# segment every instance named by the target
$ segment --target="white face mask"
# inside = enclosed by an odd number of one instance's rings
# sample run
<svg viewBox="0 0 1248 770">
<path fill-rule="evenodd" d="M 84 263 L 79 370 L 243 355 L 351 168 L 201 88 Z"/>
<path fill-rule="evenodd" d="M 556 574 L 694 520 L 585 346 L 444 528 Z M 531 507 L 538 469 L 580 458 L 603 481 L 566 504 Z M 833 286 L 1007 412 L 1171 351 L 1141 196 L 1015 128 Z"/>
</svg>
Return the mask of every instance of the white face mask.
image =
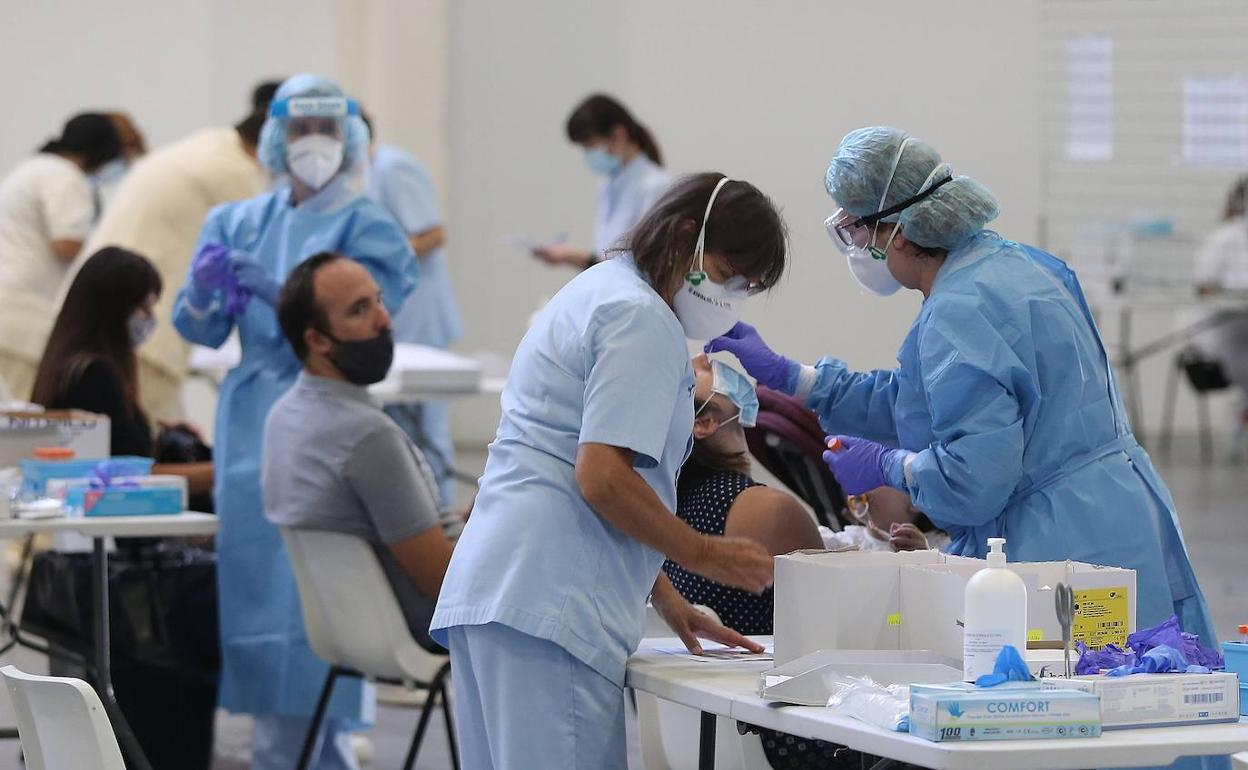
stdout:
<svg viewBox="0 0 1248 770">
<path fill-rule="evenodd" d="M 706 224 L 713 204 L 721 188 L 730 181 L 726 176 L 716 186 L 710 197 L 696 244 L 691 268 L 673 300 L 674 310 L 687 338 L 702 341 L 713 339 L 729 331 L 741 317 L 744 305 L 749 296 L 748 283 L 744 277 L 736 276 L 724 284 L 718 284 L 711 280 L 704 269 L 704 251 Z"/>
<path fill-rule="evenodd" d="M 344 143 L 340 139 L 322 134 L 311 134 L 287 143 L 287 164 L 292 174 L 302 182 L 315 190 L 319 190 L 326 185 L 341 168 L 344 155 Z"/>
</svg>

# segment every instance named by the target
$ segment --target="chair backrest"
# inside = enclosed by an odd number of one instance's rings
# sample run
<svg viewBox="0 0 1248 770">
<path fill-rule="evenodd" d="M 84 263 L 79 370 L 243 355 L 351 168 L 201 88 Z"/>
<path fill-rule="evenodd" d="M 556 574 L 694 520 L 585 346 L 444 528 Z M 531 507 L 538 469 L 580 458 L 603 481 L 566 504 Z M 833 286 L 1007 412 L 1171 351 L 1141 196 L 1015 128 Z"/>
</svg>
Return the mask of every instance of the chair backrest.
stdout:
<svg viewBox="0 0 1248 770">
<path fill-rule="evenodd" d="M 339 533 L 282 527 L 282 533 L 296 579 L 306 631 L 312 648 L 321 659 L 330 664 L 350 668 L 368 677 L 429 683 L 446 661 L 446 656 L 430 653 L 417 643 L 408 629 L 401 609 L 372 546 L 361 538 Z"/>
<path fill-rule="evenodd" d="M 125 770 L 125 764 L 112 728 L 99 696 L 87 683 L 79 679 L 38 676 L 25 673 L 10 665 L 1 669 L 16 715 L 19 733 L 27 770 Z"/>
<path fill-rule="evenodd" d="M 756 425 L 745 429 L 746 440 L 751 453 L 767 470 L 811 507 L 820 523 L 838 530 L 847 522 L 844 493 L 822 460 L 824 432 L 816 415 L 794 397 L 761 386 L 757 389 L 760 407 Z"/>
</svg>

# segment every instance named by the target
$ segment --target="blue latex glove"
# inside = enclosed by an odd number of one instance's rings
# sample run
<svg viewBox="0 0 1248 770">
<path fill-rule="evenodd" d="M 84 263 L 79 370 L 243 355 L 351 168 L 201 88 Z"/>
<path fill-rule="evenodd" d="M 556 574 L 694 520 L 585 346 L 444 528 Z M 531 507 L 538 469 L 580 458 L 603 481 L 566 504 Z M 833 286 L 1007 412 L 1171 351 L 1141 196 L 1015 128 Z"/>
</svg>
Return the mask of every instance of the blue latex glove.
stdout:
<svg viewBox="0 0 1248 770">
<path fill-rule="evenodd" d="M 214 243 L 206 243 L 193 258 L 187 289 L 191 304 L 202 309 L 207 307 L 211 304 L 215 292 L 225 290 L 233 281 L 229 268 L 230 249 L 222 244 Z"/>
<path fill-rule="evenodd" d="M 862 438 L 849 436 L 829 436 L 827 440 L 828 449 L 821 456 L 847 495 L 859 495 L 882 486 L 889 486 L 905 490 L 904 461 L 911 453 L 905 450 L 893 449 L 877 442 Z"/>
<path fill-rule="evenodd" d="M 1005 645 L 998 655 L 994 664 L 994 673 L 981 675 L 975 682 L 976 687 L 986 688 L 995 686 L 1008 681 L 1029 681 L 1033 679 L 1028 666 L 1017 648 L 1012 645 Z"/>
<path fill-rule="evenodd" d="M 229 259 L 229 268 L 239 286 L 254 296 L 260 298 L 270 305 L 276 307 L 281 288 L 281 285 L 263 265 L 253 258 L 240 252 L 233 252 Z"/>
<path fill-rule="evenodd" d="M 739 321 L 725 334 L 708 342 L 703 349 L 707 353 L 726 351 L 734 355 L 750 375 L 763 385 L 770 388 L 787 392 L 787 385 L 792 374 L 800 366 L 796 362 L 772 351 L 762 339 L 754 327 L 744 322 Z"/>
</svg>

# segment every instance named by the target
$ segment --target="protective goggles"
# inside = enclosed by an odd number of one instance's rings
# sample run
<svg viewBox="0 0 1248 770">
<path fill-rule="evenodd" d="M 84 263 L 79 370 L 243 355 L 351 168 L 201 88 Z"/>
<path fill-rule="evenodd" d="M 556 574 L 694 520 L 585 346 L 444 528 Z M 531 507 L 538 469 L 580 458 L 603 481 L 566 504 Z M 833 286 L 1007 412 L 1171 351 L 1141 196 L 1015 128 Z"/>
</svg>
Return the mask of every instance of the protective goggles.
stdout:
<svg viewBox="0 0 1248 770">
<path fill-rule="evenodd" d="M 875 259 L 885 259 L 884 251 L 870 244 L 873 226 L 885 218 L 901 212 L 932 195 L 941 187 L 951 181 L 953 177 L 949 175 L 919 193 L 892 206 L 872 214 L 856 218 L 849 212 L 839 209 L 830 217 L 824 223 L 829 236 L 840 251 L 847 256 L 853 256 L 867 249 Z"/>
<path fill-rule="evenodd" d="M 328 117 L 360 116 L 360 108 L 355 100 L 343 97 L 331 97 L 309 96 L 307 97 L 292 97 L 287 99 L 275 100 L 270 104 L 268 117 L 279 118 Z"/>
</svg>

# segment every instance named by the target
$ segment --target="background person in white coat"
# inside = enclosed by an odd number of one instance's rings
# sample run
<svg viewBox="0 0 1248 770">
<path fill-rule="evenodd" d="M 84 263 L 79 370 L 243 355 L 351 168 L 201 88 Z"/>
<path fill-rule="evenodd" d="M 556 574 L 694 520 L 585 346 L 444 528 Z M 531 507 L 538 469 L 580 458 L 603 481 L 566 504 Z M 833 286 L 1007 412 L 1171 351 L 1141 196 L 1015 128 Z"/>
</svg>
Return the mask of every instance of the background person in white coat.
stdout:
<svg viewBox="0 0 1248 770">
<path fill-rule="evenodd" d="M 1212 231 L 1204 242 L 1196 258 L 1195 276 L 1198 292 L 1207 295 L 1222 292 L 1248 292 L 1248 219 L 1245 215 L 1245 194 L 1248 190 L 1248 175 L 1239 179 L 1229 193 L 1222 224 Z M 1225 310 L 1217 313 L 1219 324 L 1197 338 L 1199 347 L 1219 362 L 1228 379 L 1241 390 L 1241 410 L 1231 442 L 1231 455 L 1235 460 L 1243 456 L 1244 439 L 1248 428 L 1248 301 L 1243 310 Z"/>
<path fill-rule="evenodd" d="M 0 375 L 15 398 L 28 400 L 42 353 L 49 321 L 48 308 L 54 301 L 67 268 L 82 248 L 97 214 L 95 194 L 89 176 L 121 155 L 121 142 L 113 121 L 104 113 L 81 113 L 67 121 L 60 136 L 45 143 L 36 154 L 19 164 L 0 184 Z"/>
</svg>

